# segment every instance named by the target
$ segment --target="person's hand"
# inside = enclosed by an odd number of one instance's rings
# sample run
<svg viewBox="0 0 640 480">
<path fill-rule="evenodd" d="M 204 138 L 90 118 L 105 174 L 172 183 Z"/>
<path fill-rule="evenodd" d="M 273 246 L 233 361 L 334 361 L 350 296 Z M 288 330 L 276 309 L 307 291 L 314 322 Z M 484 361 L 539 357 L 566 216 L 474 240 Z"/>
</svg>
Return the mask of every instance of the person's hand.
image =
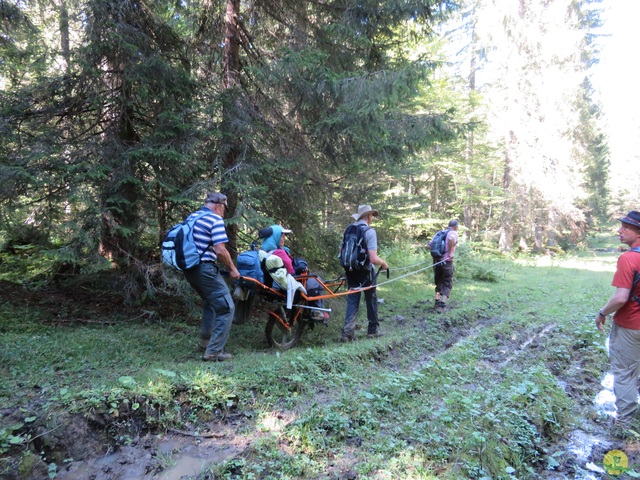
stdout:
<svg viewBox="0 0 640 480">
<path fill-rule="evenodd" d="M 381 269 L 384 270 L 388 270 L 388 266 L 386 262 L 387 261 L 382 260 L 382 264 L 380 266 Z"/>
<path fill-rule="evenodd" d="M 240 274 L 238 270 L 234 266 L 234 268 L 230 270 L 230 276 L 234 279 L 239 279 L 241 275 Z"/>
<path fill-rule="evenodd" d="M 603 327 L 606 321 L 606 317 L 602 315 L 598 314 L 595 321 L 596 327 L 601 331 L 603 331 Z"/>
</svg>

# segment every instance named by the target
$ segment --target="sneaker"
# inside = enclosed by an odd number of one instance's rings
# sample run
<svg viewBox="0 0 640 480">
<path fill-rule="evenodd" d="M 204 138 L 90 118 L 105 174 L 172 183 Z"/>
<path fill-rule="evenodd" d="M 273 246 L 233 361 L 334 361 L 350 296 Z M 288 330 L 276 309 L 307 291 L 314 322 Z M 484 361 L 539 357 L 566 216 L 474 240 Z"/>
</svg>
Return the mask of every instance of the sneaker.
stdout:
<svg viewBox="0 0 640 480">
<path fill-rule="evenodd" d="M 209 355 L 205 354 L 202 358 L 203 361 L 221 362 L 224 361 L 229 360 L 233 358 L 233 355 L 229 353 L 223 352 L 219 352 L 214 354 Z"/>
<path fill-rule="evenodd" d="M 324 317 L 323 312 L 319 311 L 311 311 L 310 314 L 310 319 L 314 321 L 320 322 L 324 321 Z"/>
<path fill-rule="evenodd" d="M 376 338 L 381 337 L 385 335 L 383 332 L 379 331 L 376 332 L 367 334 L 367 338 Z"/>
<path fill-rule="evenodd" d="M 439 313 L 443 313 L 446 309 L 446 305 L 444 302 L 440 301 L 439 301 L 436 307 L 437 312 Z"/>
</svg>

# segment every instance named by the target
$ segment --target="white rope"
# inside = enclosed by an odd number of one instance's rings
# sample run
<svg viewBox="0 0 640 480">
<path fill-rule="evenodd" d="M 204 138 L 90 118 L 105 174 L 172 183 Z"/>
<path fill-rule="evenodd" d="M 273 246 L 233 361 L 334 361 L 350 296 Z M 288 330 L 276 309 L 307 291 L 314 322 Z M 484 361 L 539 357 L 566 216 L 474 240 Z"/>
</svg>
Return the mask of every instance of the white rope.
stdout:
<svg viewBox="0 0 640 480">
<path fill-rule="evenodd" d="M 429 260 L 425 260 L 414 264 L 402 267 L 394 267 L 394 271 L 399 271 L 406 270 L 412 268 L 428 263 Z"/>
<path fill-rule="evenodd" d="M 432 264 L 428 266 L 406 274 L 393 278 L 381 283 L 377 283 L 376 285 L 372 285 L 365 287 L 361 287 L 357 288 L 349 289 L 349 291 L 365 291 L 369 289 L 376 288 L 381 286 L 401 279 L 427 270 L 445 262 L 445 259 L 440 261 Z"/>
</svg>

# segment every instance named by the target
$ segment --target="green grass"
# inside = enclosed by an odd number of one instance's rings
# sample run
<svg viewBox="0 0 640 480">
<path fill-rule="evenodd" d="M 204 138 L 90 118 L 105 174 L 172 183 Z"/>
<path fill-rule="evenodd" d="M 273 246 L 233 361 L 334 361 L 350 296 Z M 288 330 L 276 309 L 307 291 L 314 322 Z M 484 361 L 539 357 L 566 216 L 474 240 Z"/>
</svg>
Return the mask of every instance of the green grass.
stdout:
<svg viewBox="0 0 640 480">
<path fill-rule="evenodd" d="M 120 417 L 121 428 L 109 433 L 114 441 L 125 442 L 129 434 L 127 419 L 142 421 L 150 428 L 197 428 L 210 420 L 245 411 L 251 420 L 243 427 L 262 434 L 246 453 L 212 469 L 219 478 L 316 478 L 333 465 L 344 465 L 365 478 L 537 478 L 549 461 L 550 447 L 585 414 L 606 368 L 605 335 L 594 328 L 594 315 L 612 293 L 610 283 L 617 253 L 602 252 L 542 259 L 524 255 L 514 261 L 500 256 L 481 257 L 470 248 L 458 255 L 451 311 L 437 316 L 431 309 L 433 294 L 431 270 L 403 278 L 403 267 L 427 259 L 401 250 L 388 253 L 392 283 L 381 274 L 379 290 L 381 325 L 387 336 L 373 340 L 364 339 L 366 325 L 364 303 L 360 313 L 359 341 L 349 344 L 337 343 L 344 317 L 345 297 L 327 302 L 333 310 L 330 325 L 305 332 L 300 346 L 284 353 L 268 349 L 264 336 L 264 315 L 233 327 L 227 349 L 235 354 L 233 363 L 209 364 L 200 361 L 197 346 L 197 312 L 187 312 L 183 318 L 162 319 L 162 311 L 146 320 L 136 319 L 75 326 L 56 326 L 34 305 L 4 305 L 0 307 L 0 402 L 25 409 L 25 416 L 46 417 L 66 410 Z M 7 456 L 21 454 L 9 441 L 18 437 L 27 442 L 29 427 L 2 424 L 0 446 Z M 292 421 L 274 431 L 269 423 L 279 411 Z M 585 398 L 569 397 L 562 385 L 575 382 Z"/>
</svg>

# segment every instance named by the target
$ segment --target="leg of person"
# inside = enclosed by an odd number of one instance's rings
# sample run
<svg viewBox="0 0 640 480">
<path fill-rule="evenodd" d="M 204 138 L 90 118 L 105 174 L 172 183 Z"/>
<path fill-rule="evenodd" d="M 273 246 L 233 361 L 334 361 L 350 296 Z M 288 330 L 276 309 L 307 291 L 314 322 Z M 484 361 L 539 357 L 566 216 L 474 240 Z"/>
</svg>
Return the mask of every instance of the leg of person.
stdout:
<svg viewBox="0 0 640 480">
<path fill-rule="evenodd" d="M 193 269 L 194 273 L 185 274 L 192 284 L 198 284 L 196 289 L 205 301 L 201 326 L 201 336 L 203 340 L 209 331 L 210 332 L 208 344 L 203 358 L 207 359 L 226 360 L 232 356 L 223 352 L 224 347 L 228 339 L 234 314 L 235 307 L 228 288 L 219 272 L 218 267 L 211 263 L 204 263 Z"/>
<path fill-rule="evenodd" d="M 440 300 L 438 306 L 439 309 L 443 310 L 446 306 L 446 301 L 450 296 L 451 291 L 453 286 L 453 261 L 448 261 L 448 262 L 441 264 L 440 293 Z"/>
<path fill-rule="evenodd" d="M 377 289 L 375 287 L 364 291 L 365 298 L 365 302 L 367 310 L 368 328 L 367 334 L 371 336 L 378 336 L 379 332 L 378 301 L 377 303 Z M 370 281 L 368 281 L 366 286 L 372 285 L 371 279 Z"/>
<path fill-rule="evenodd" d="M 342 332 L 341 341 L 351 341 L 355 339 L 356 322 L 361 295 L 361 291 L 352 291 L 347 296 L 347 302 L 345 319 L 345 323 Z"/>
<path fill-rule="evenodd" d="M 638 402 L 638 391 L 637 384 L 640 373 L 640 331 L 627 329 L 619 326 L 614 323 L 611 331 L 609 349 L 610 357 L 614 379 L 614 393 L 616 398 L 617 416 L 616 423 L 626 427 L 633 419 L 637 410 Z"/>
<path fill-rule="evenodd" d="M 434 275 L 435 293 L 435 297 L 434 308 L 438 308 L 441 298 L 441 278 L 442 276 L 441 265 L 435 265 L 433 271 Z"/>
<path fill-rule="evenodd" d="M 347 304 L 345 318 L 345 324 L 343 330 L 342 329 L 341 341 L 351 341 L 355 339 L 356 322 L 361 296 L 361 291 L 356 291 L 354 292 L 350 292 L 347 296 Z M 368 277 L 368 273 L 361 271 L 355 271 L 353 272 L 347 273 L 347 287 L 350 291 L 353 289 L 362 287 Z"/>
<path fill-rule="evenodd" d="M 215 312 L 207 300 L 209 293 L 208 282 L 206 278 L 209 274 L 206 268 L 203 270 L 206 264 L 202 263 L 191 269 L 184 272 L 185 278 L 192 287 L 204 301 L 200 327 L 200 341 L 199 346 L 201 350 L 206 350 L 213 332 L 213 326 L 215 318 Z"/>
</svg>

